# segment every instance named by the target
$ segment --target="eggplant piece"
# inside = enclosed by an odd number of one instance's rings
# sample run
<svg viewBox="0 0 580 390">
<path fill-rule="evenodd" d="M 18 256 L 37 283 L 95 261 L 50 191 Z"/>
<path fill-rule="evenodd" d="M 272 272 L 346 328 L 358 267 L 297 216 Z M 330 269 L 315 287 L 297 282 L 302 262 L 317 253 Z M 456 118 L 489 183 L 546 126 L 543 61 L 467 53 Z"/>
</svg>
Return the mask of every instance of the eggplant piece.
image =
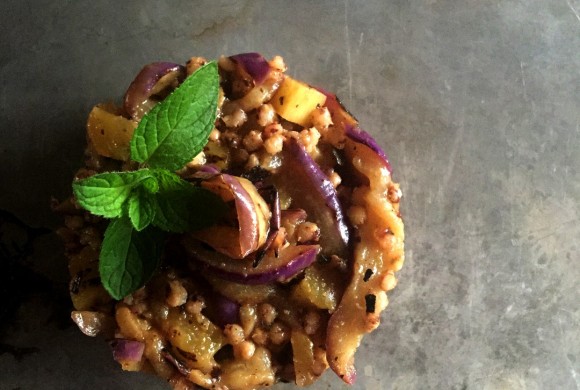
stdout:
<svg viewBox="0 0 580 390">
<path fill-rule="evenodd" d="M 344 132 L 347 125 L 352 126 L 358 125 L 358 121 L 342 104 L 336 95 L 325 90 L 321 88 L 316 89 L 327 97 L 324 105 L 325 105 L 329 111 L 334 125 L 337 130 Z"/>
<path fill-rule="evenodd" d="M 348 124 L 345 127 L 345 131 L 347 138 L 347 144 L 348 144 L 350 140 L 351 145 L 347 145 L 346 149 L 347 155 L 352 158 L 356 154 L 353 148 L 359 147 L 363 146 L 363 150 L 358 153 L 368 153 L 372 152 L 382 160 L 387 170 L 392 173 L 391 165 L 387 156 L 383 149 L 379 145 L 370 134 L 356 126 L 352 126 Z M 364 148 L 369 148 L 371 151 L 365 151 Z M 353 142 L 356 145 L 352 145 Z"/>
<path fill-rule="evenodd" d="M 334 124 L 337 130 L 342 132 L 347 139 L 355 143 L 363 145 L 369 148 L 383 160 L 386 167 L 391 172 L 391 167 L 387 156 L 385 152 L 371 135 L 359 127 L 357 119 L 344 107 L 336 95 L 319 88 L 316 88 L 327 97 L 325 104 L 331 115 Z"/>
<path fill-rule="evenodd" d="M 386 291 L 395 285 L 386 280 L 393 277 L 393 273 L 400 269 L 404 260 L 404 252 L 403 241 L 404 237 L 403 224 L 398 212 L 398 205 L 391 204 L 386 195 L 391 184 L 390 168 L 386 156 L 374 150 L 372 138 L 360 134 L 348 135 L 348 124 L 346 130 L 345 152 L 352 169 L 367 182 L 357 189 L 359 193 L 357 206 L 363 207 L 366 211 L 367 219 L 365 223 L 359 226 L 357 232 L 361 239 L 354 247 L 351 279 L 336 310 L 332 315 L 328 323 L 326 344 L 328 361 L 332 370 L 346 383 L 352 384 L 356 377 L 354 362 L 354 355 L 364 335 L 375 329 L 380 324 L 380 313 L 386 308 L 387 302 Z"/>
<path fill-rule="evenodd" d="M 337 255 L 346 258 L 349 239 L 349 230 L 346 223 L 343 211 L 338 198 L 336 190 L 328 178 L 322 171 L 316 162 L 311 157 L 301 143 L 291 137 L 287 142 L 283 151 L 283 162 L 280 169 L 274 179 L 278 188 L 292 197 L 292 207 L 304 209 L 308 215 L 308 219 L 316 223 L 320 229 L 321 233 L 320 241 L 323 255 Z"/>
<path fill-rule="evenodd" d="M 331 368 L 345 383 L 352 384 L 356 378 L 356 370 L 354 364 L 354 355 L 365 334 L 373 330 L 379 325 L 381 312 L 385 309 L 387 302 L 385 283 L 371 275 L 383 275 L 400 269 L 404 258 L 403 247 L 403 225 L 398 213 L 384 196 L 388 191 L 391 180 L 391 168 L 386 154 L 372 136 L 358 127 L 358 122 L 342 105 L 336 95 L 320 90 L 327 96 L 326 105 L 331 114 L 336 130 L 343 134 L 342 143 L 349 167 L 362 181 L 365 193 L 362 206 L 367 210 L 368 221 L 357 230 L 362 240 L 354 246 L 354 255 L 352 267 L 352 278 L 344 293 L 336 310 L 330 318 L 327 329 L 327 358 Z"/>
<path fill-rule="evenodd" d="M 233 85 L 230 91 L 226 93 L 227 97 L 232 101 L 224 103 L 223 112 L 231 112 L 236 109 L 240 109 L 246 112 L 259 108 L 264 103 L 270 100 L 276 92 L 285 78 L 284 73 L 278 70 L 271 68 L 268 62 L 259 53 L 244 53 L 228 57 L 236 64 L 237 81 L 237 85 Z"/>
<path fill-rule="evenodd" d="M 72 311 L 71 318 L 83 333 L 88 336 L 94 337 L 100 334 L 111 335 L 114 333 L 115 325 L 114 320 L 109 316 L 103 313 L 94 311 Z"/>
<path fill-rule="evenodd" d="M 254 284 L 237 283 L 232 281 L 222 279 L 207 272 L 204 276 L 209 284 L 213 287 L 214 291 L 218 291 L 222 295 L 233 302 L 240 305 L 248 304 L 252 305 L 261 303 L 267 301 L 271 298 L 285 295 L 282 290 L 283 286 L 278 285 L 276 282 L 258 285 Z M 239 319 L 236 323 L 240 323 L 241 319 L 239 311 L 237 314 Z"/>
</svg>

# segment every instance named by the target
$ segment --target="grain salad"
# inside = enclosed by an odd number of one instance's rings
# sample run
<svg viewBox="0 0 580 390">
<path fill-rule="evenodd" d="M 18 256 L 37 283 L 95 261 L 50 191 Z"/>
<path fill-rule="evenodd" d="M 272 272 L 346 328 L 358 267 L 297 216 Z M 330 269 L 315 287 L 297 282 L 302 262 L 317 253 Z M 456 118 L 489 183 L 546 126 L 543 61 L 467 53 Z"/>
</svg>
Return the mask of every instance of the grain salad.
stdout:
<svg viewBox="0 0 580 390">
<path fill-rule="evenodd" d="M 386 293 L 397 285 L 395 275 L 404 262 L 404 231 L 398 205 L 402 195 L 398 184 L 392 181 L 390 164 L 384 152 L 333 94 L 287 75 L 285 60 L 278 55 L 268 61 L 258 53 L 244 53 L 211 61 L 195 56 L 184 65 L 159 61 L 145 66 L 128 88 L 121 105 L 97 104 L 88 115 L 85 165 L 75 174 L 72 197 L 53 205 L 54 210 L 64 216 L 64 226 L 57 231 L 64 241 L 71 277 L 72 319 L 87 336 L 103 336 L 112 345 L 113 357 L 125 371 L 149 371 L 167 380 L 174 389 L 259 389 L 283 381 L 306 387 L 316 381 L 328 368 L 350 385 L 356 378 L 354 357 L 364 335 L 376 329 L 388 301 Z"/>
</svg>

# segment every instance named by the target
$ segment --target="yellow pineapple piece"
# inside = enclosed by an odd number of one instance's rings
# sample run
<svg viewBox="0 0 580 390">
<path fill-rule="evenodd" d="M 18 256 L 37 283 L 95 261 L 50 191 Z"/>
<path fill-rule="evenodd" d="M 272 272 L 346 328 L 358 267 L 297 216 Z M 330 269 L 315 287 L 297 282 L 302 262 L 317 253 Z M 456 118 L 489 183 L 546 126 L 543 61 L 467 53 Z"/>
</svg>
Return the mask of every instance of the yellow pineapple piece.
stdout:
<svg viewBox="0 0 580 390">
<path fill-rule="evenodd" d="M 340 288 L 336 276 L 329 272 L 313 267 L 309 267 L 305 272 L 304 277 L 294 288 L 292 292 L 292 297 L 296 300 L 303 303 L 312 305 L 320 309 L 326 309 L 331 312 L 335 310 L 340 296 Z"/>
<path fill-rule="evenodd" d="M 293 353 L 293 359 L 295 371 L 295 380 L 297 385 L 301 387 L 307 386 L 313 383 L 317 378 L 312 369 L 314 362 L 313 343 L 307 335 L 301 331 L 293 330 L 291 334 L 291 342 Z"/>
<path fill-rule="evenodd" d="M 134 131 L 137 126 L 137 122 L 123 117 L 114 113 L 111 107 L 97 105 L 92 110 L 89 116 L 87 124 L 87 133 L 90 140 L 98 154 L 115 159 L 125 161 L 129 159 L 130 153 L 130 141 Z"/>
<path fill-rule="evenodd" d="M 296 80 L 286 76 L 283 82 L 270 102 L 277 114 L 289 121 L 308 128 L 311 124 L 310 114 L 319 106 L 323 106 L 326 100 L 326 96 L 314 88 L 305 83 Z"/>
</svg>

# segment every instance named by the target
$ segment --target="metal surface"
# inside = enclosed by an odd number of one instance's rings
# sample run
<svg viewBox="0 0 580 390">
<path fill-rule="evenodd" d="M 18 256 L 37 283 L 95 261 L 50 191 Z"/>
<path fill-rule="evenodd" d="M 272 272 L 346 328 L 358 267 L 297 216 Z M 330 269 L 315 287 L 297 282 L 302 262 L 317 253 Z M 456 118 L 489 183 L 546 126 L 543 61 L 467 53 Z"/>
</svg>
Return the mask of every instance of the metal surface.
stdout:
<svg viewBox="0 0 580 390">
<path fill-rule="evenodd" d="M 63 197 L 69 190 L 70 177 L 81 161 L 85 119 L 92 104 L 120 97 L 142 64 L 158 60 L 185 61 L 190 55 L 216 56 L 246 51 L 284 55 L 294 76 L 337 92 L 347 106 L 386 149 L 404 193 L 407 260 L 379 330 L 366 337 L 355 361 L 359 372 L 356 389 L 576 389 L 580 387 L 580 266 L 580 0 L 351 1 L 59 1 L 3 0 L 0 7 L 0 209 L 8 210 L 29 225 L 53 227 L 59 222 L 48 210 L 50 196 Z M 22 296 L 18 312 L 1 329 L 0 389 L 128 389 L 165 389 L 168 385 L 148 375 L 121 373 L 104 342 L 85 337 L 67 323 L 66 268 L 55 236 L 40 231 L 26 261 L 8 270 L 22 281 L 2 296 L 3 302 Z M 342 388 L 340 382 L 329 372 L 313 389 Z M 10 232 L 23 231 L 27 229 L 13 222 Z"/>
</svg>

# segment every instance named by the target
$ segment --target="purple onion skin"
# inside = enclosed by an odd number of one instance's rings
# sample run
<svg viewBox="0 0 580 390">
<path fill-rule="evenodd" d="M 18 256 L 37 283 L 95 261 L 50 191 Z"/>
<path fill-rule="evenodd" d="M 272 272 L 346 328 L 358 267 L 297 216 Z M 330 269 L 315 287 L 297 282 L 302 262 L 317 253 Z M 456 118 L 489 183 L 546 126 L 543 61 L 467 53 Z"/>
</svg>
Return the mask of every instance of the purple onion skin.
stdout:
<svg viewBox="0 0 580 390">
<path fill-rule="evenodd" d="M 274 282 L 289 280 L 301 271 L 311 265 L 316 259 L 318 249 L 312 248 L 301 253 L 292 259 L 283 266 L 268 272 L 252 274 L 243 274 L 230 272 L 215 268 L 209 269 L 210 272 L 214 273 L 217 277 L 239 283 L 253 285 L 266 284 Z M 262 264 L 267 263 L 268 259 L 266 258 L 262 260 Z"/>
<path fill-rule="evenodd" d="M 307 214 L 305 210 L 301 209 L 287 209 L 281 211 L 281 222 L 283 221 L 287 221 L 292 224 L 295 225 L 305 221 L 307 217 Z"/>
<path fill-rule="evenodd" d="M 268 204 L 271 212 L 270 225 L 270 231 L 268 232 L 268 236 L 263 246 L 256 252 L 256 256 L 252 265 L 256 267 L 268 251 L 278 235 L 281 224 L 281 209 L 279 193 L 277 189 L 273 186 L 269 186 L 260 190 L 259 192 Z"/>
<path fill-rule="evenodd" d="M 382 148 L 378 144 L 370 134 L 363 130 L 358 127 L 347 125 L 345 128 L 347 138 L 357 143 L 363 144 L 368 147 L 380 157 L 384 162 L 389 173 L 392 173 L 391 166 L 388 157 Z"/>
<path fill-rule="evenodd" d="M 257 223 L 258 225 L 257 219 L 259 218 L 254 211 L 255 206 L 250 196 L 240 183 L 234 176 L 223 174 L 222 176 L 224 181 L 230 188 L 234 195 L 240 228 L 240 244 L 243 254 L 239 257 L 244 257 L 255 249 L 253 243 L 258 241 Z"/>
<path fill-rule="evenodd" d="M 256 268 L 252 264 L 252 259 L 242 260 L 233 260 L 219 253 L 202 248 L 198 243 L 186 242 L 185 246 L 194 261 L 202 265 L 203 269 L 219 278 L 242 284 L 253 285 L 266 284 L 276 282 L 282 282 L 290 279 L 314 262 L 320 249 L 319 245 L 309 245 L 291 246 L 281 251 L 277 257 L 273 254 L 265 257 Z"/>
<path fill-rule="evenodd" d="M 345 257 L 349 240 L 349 232 L 336 190 L 328 178 L 299 141 L 291 138 L 285 146 L 284 160 L 282 166 L 284 170 L 280 172 L 281 180 L 280 185 L 289 192 L 294 202 L 292 206 L 305 209 L 309 217 L 314 219 L 321 231 L 320 243 L 325 254 L 334 254 Z"/>
<path fill-rule="evenodd" d="M 271 228 L 274 229 L 278 230 L 280 228 L 281 222 L 281 209 L 279 193 L 275 189 L 273 197 L 271 210 L 272 214 L 271 219 Z"/>
<path fill-rule="evenodd" d="M 164 347 L 161 351 L 161 355 L 179 371 L 182 375 L 186 376 L 186 377 L 190 375 L 191 371 L 191 369 L 185 365 L 185 363 L 174 355 L 173 355 L 169 349 L 165 348 Z"/>
<path fill-rule="evenodd" d="M 143 342 L 125 339 L 116 339 L 112 341 L 111 345 L 113 349 L 113 356 L 116 361 L 121 362 L 136 362 L 140 361 L 143 355 L 144 349 L 144 344 Z"/>
<path fill-rule="evenodd" d="M 388 157 L 384 151 L 370 134 L 363 130 L 358 125 L 358 121 L 346 109 L 342 104 L 336 95 L 329 92 L 321 88 L 317 88 L 317 90 L 326 95 L 327 99 L 325 104 L 331 114 L 336 125 L 342 127 L 347 138 L 357 143 L 363 144 L 368 147 L 378 155 L 383 160 L 388 171 L 392 173 Z"/>
<path fill-rule="evenodd" d="M 279 193 L 277 189 L 273 186 L 263 187 L 259 192 L 270 207 L 271 212 L 270 227 L 271 231 L 277 231 L 280 227 L 280 220 L 281 210 Z"/>
<path fill-rule="evenodd" d="M 156 85 L 162 77 L 170 73 L 175 72 L 177 79 L 181 82 L 185 77 L 186 72 L 184 66 L 169 62 L 155 62 L 145 66 L 139 73 L 130 85 L 125 94 L 124 99 L 124 107 L 126 112 L 132 117 L 139 118 L 141 113 L 140 106 L 150 98 Z"/>
<path fill-rule="evenodd" d="M 267 61 L 261 54 L 253 52 L 248 53 L 242 53 L 228 57 L 237 64 L 242 67 L 242 69 L 252 77 L 256 84 L 260 84 L 265 80 L 267 76 L 270 71 L 270 67 Z"/>
<path fill-rule="evenodd" d="M 219 175 L 221 173 L 220 169 L 216 166 L 212 164 L 209 164 L 201 166 L 199 170 L 188 177 L 189 178 L 204 180 L 207 180 L 212 178 L 215 176 Z"/>
<path fill-rule="evenodd" d="M 239 314 L 240 305 L 230 299 L 215 291 L 213 291 L 210 300 L 210 305 L 206 308 L 204 312 L 213 323 L 223 328 L 228 324 L 240 323 Z"/>
<path fill-rule="evenodd" d="M 232 227 L 224 226 L 214 226 L 195 232 L 194 235 L 218 251 L 235 259 L 241 259 L 257 249 L 256 247 L 259 239 L 258 218 L 260 218 L 255 208 L 256 207 L 251 197 L 236 177 L 226 174 L 221 174 L 211 180 L 220 180 L 222 184 L 226 186 L 228 191 L 234 199 L 239 227 L 237 230 Z M 202 186 L 211 191 L 210 181 L 206 181 Z M 236 230 L 235 242 L 231 242 L 234 238 L 231 233 Z"/>
</svg>

